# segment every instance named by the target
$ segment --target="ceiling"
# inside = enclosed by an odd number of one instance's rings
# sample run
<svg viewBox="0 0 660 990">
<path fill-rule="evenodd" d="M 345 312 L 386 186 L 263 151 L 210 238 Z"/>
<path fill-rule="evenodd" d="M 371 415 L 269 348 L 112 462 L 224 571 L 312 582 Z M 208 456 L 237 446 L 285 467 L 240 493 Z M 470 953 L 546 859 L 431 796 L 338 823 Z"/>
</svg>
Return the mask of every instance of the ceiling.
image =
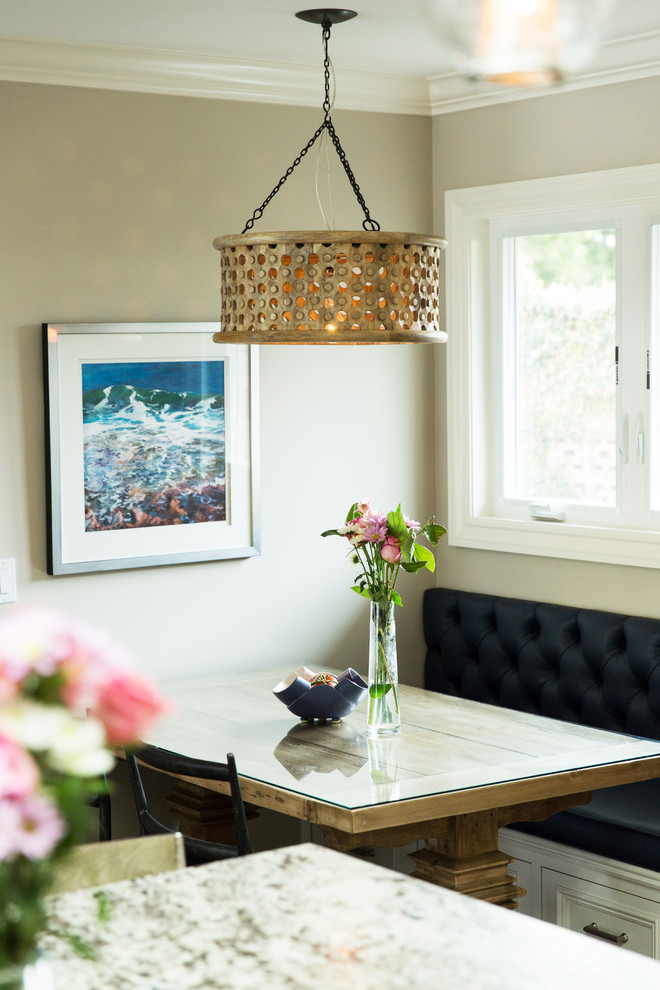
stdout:
<svg viewBox="0 0 660 990">
<path fill-rule="evenodd" d="M 306 5 L 298 0 L 15 0 L 0 0 L 0 78 L 93 86 L 314 104 L 322 91 L 321 29 L 293 16 Z M 439 0 L 354 0 L 359 17 L 333 28 L 330 51 L 337 74 L 337 106 L 419 113 L 434 113 L 503 100 L 537 95 L 539 91 L 508 91 L 467 82 L 457 75 L 439 9 Z M 660 3 L 656 0 L 617 0 L 594 59 L 581 75 L 563 84 L 565 88 L 596 85 L 660 73 Z"/>
</svg>

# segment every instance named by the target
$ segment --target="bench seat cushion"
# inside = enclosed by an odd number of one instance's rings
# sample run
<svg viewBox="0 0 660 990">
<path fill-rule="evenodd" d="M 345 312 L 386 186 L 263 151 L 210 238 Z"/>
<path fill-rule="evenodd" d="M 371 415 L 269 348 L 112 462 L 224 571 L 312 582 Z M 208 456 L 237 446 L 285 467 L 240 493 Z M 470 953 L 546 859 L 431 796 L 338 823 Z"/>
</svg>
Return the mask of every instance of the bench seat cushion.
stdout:
<svg viewBox="0 0 660 990">
<path fill-rule="evenodd" d="M 660 740 L 660 620 L 447 589 L 427 589 L 424 599 L 424 628 L 426 640 L 425 687 L 430 690 L 608 730 Z M 540 823 L 518 823 L 514 828 L 642 867 L 660 871 L 660 780 L 598 790 L 589 805 L 574 807 Z"/>
<path fill-rule="evenodd" d="M 576 806 L 541 822 L 517 823 L 510 827 L 519 831 L 551 840 L 644 868 L 660 872 L 660 780 L 651 780 L 595 791 L 589 805 Z"/>
</svg>

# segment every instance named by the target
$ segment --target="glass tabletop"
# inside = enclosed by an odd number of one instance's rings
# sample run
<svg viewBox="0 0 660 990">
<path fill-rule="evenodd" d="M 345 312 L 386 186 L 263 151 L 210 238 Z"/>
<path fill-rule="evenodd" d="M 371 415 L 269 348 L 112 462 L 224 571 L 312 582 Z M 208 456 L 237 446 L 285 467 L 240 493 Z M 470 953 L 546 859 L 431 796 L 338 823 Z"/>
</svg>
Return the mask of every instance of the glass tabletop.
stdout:
<svg viewBox="0 0 660 990">
<path fill-rule="evenodd" d="M 660 743 L 473 702 L 401 685 L 402 730 L 399 735 L 370 739 L 366 732 L 366 700 L 338 724 L 301 724 L 273 694 L 273 689 L 289 670 L 278 668 L 187 677 L 161 681 L 161 688 L 177 707 L 157 724 L 145 741 L 198 758 L 224 761 L 228 752 L 234 753 L 241 778 L 348 809 L 472 789 L 636 761 L 638 777 L 660 775 Z M 653 758 L 647 771 L 638 767 Z M 610 783 L 625 782 L 617 777 Z"/>
</svg>

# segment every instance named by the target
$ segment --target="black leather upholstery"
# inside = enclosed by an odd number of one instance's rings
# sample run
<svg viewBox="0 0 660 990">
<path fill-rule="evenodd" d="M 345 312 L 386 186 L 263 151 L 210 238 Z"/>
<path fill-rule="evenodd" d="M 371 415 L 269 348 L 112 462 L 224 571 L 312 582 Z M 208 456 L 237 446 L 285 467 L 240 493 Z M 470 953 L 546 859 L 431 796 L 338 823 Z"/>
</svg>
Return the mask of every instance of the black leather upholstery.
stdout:
<svg viewBox="0 0 660 990">
<path fill-rule="evenodd" d="M 426 640 L 425 687 L 440 692 L 609 730 L 660 739 L 660 620 L 445 589 L 429 589 L 424 597 L 424 627 Z M 660 780 L 597 791 L 589 805 L 571 809 L 540 823 L 520 823 L 516 828 L 641 866 L 660 870 Z"/>
</svg>

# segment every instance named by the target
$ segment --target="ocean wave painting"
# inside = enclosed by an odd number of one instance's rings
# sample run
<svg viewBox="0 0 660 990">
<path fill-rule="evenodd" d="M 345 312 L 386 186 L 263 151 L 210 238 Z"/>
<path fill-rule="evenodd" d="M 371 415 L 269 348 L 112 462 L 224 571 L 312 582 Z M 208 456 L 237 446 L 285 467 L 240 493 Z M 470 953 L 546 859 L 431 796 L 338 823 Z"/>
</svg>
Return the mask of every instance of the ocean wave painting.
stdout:
<svg viewBox="0 0 660 990">
<path fill-rule="evenodd" d="M 224 378 L 224 360 L 218 359 L 197 361 L 166 361 L 83 363 L 82 368 L 83 451 L 85 495 L 85 529 L 90 532 L 155 526 L 191 524 L 226 520 L 226 492 Z"/>
</svg>

